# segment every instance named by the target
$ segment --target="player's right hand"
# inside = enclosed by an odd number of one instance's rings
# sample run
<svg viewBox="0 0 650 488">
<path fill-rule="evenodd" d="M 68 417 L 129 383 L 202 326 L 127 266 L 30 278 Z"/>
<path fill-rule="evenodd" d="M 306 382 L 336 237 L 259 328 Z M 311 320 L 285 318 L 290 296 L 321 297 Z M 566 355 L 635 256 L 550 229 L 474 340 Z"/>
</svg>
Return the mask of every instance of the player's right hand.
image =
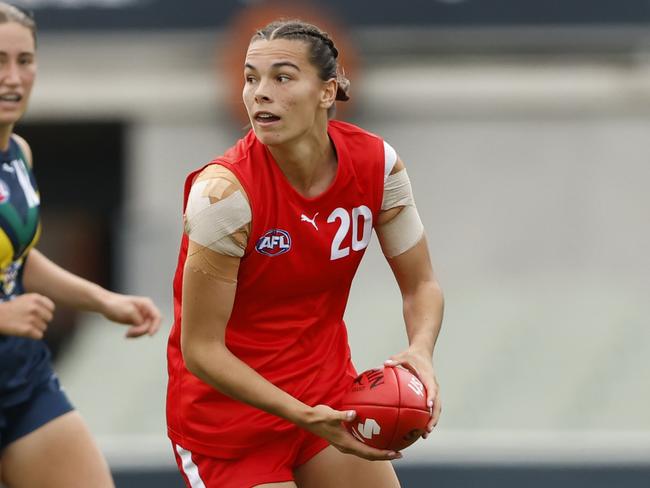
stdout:
<svg viewBox="0 0 650 488">
<path fill-rule="evenodd" d="M 0 333 L 5 335 L 20 336 L 35 339 L 42 339 L 48 324 L 52 320 L 55 307 L 54 303 L 48 298 L 42 295 L 35 293 L 28 293 L 19 296 L 12 300 L 0 303 Z"/>
<path fill-rule="evenodd" d="M 317 405 L 311 409 L 308 419 L 302 426 L 314 434 L 323 438 L 340 451 L 347 454 L 352 454 L 368 460 L 394 460 L 402 457 L 401 453 L 394 451 L 377 449 L 366 445 L 354 438 L 345 428 L 341 423 L 353 421 L 356 416 L 356 412 L 352 411 L 337 411 L 325 405 Z"/>
</svg>

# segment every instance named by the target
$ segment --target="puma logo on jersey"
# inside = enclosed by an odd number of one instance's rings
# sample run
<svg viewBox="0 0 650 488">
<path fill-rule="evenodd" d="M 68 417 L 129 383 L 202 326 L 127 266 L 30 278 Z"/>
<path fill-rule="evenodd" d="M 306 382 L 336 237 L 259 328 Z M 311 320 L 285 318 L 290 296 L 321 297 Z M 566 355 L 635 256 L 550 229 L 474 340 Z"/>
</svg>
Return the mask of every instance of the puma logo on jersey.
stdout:
<svg viewBox="0 0 650 488">
<path fill-rule="evenodd" d="M 315 214 L 313 218 L 311 218 L 311 219 L 304 214 L 301 214 L 301 222 L 307 222 L 311 223 L 316 230 L 319 230 L 317 225 L 315 221 L 316 217 L 318 216 L 319 212 L 318 212 L 316 213 Z"/>
<path fill-rule="evenodd" d="M 365 439 L 371 440 L 374 435 L 379 435 L 381 432 L 381 427 L 375 419 L 369 418 L 363 423 L 359 423 L 356 429 L 352 430 L 353 435 L 362 442 L 365 442 Z"/>
<path fill-rule="evenodd" d="M 6 163 L 7 162 L 3 163 L 2 168 L 5 171 L 11 173 L 15 173 L 15 169 L 12 164 Z"/>
<path fill-rule="evenodd" d="M 261 237 L 257 241 L 255 248 L 259 253 L 269 256 L 276 256 L 288 252 L 291 248 L 291 237 L 287 231 L 279 229 L 270 229 Z"/>
</svg>

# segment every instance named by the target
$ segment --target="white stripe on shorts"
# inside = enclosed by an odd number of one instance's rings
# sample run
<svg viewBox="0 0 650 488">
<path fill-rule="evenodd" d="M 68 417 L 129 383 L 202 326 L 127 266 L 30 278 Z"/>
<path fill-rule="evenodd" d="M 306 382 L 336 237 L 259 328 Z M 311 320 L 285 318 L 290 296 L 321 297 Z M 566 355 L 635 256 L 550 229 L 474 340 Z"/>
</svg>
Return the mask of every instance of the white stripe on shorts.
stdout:
<svg viewBox="0 0 650 488">
<path fill-rule="evenodd" d="M 199 475 L 198 468 L 191 458 L 191 452 L 185 449 L 178 445 L 175 446 L 177 452 L 181 459 L 182 463 L 182 470 L 186 476 L 190 484 L 190 488 L 206 488 L 205 485 Z"/>
</svg>

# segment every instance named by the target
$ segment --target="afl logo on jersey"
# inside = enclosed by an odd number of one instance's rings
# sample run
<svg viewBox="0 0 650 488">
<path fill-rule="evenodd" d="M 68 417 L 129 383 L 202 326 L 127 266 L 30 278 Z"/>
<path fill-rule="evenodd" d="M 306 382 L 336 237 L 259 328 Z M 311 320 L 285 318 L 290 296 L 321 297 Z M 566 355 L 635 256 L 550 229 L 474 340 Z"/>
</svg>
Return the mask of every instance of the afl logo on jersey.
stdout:
<svg viewBox="0 0 650 488">
<path fill-rule="evenodd" d="M 288 252 L 291 248 L 291 237 L 287 231 L 279 229 L 270 229 L 263 236 L 258 239 L 255 248 L 259 253 L 270 256 L 276 256 Z"/>
<path fill-rule="evenodd" d="M 6 203 L 9 199 L 10 197 L 10 190 L 7 184 L 1 179 L 0 180 L 0 204 Z"/>
</svg>

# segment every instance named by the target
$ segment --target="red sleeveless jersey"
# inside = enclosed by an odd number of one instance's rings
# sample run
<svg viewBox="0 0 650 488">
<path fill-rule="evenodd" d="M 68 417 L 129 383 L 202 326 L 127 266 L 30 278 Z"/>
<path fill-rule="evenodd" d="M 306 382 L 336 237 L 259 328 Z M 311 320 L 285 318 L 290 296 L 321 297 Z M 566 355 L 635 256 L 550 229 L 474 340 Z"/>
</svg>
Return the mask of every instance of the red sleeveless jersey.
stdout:
<svg viewBox="0 0 650 488">
<path fill-rule="evenodd" d="M 354 375 L 343 317 L 352 281 L 370 239 L 382 203 L 384 174 L 384 148 L 382 139 L 352 125 L 330 120 L 327 130 L 336 150 L 338 165 L 334 181 L 325 192 L 314 198 L 304 198 L 288 182 L 265 145 L 259 142 L 252 131 L 222 156 L 209 163 L 222 165 L 234 173 L 247 193 L 252 211 L 252 226 L 248 244 L 240 264 L 236 294 L 232 313 L 226 329 L 226 344 L 230 351 L 272 383 L 308 405 L 326 404 L 336 408 Z M 168 433 L 172 441 L 191 451 L 217 457 L 236 457 L 260 444 L 272 442 L 275 434 L 294 427 L 290 422 L 225 396 L 193 375 L 185 367 L 180 348 L 182 278 L 188 243 L 187 235 L 183 235 L 174 284 L 174 323 L 168 343 L 168 372 L 167 413 Z M 187 202 L 189 190 L 199 170 L 189 174 L 185 184 L 184 207 Z"/>
</svg>

